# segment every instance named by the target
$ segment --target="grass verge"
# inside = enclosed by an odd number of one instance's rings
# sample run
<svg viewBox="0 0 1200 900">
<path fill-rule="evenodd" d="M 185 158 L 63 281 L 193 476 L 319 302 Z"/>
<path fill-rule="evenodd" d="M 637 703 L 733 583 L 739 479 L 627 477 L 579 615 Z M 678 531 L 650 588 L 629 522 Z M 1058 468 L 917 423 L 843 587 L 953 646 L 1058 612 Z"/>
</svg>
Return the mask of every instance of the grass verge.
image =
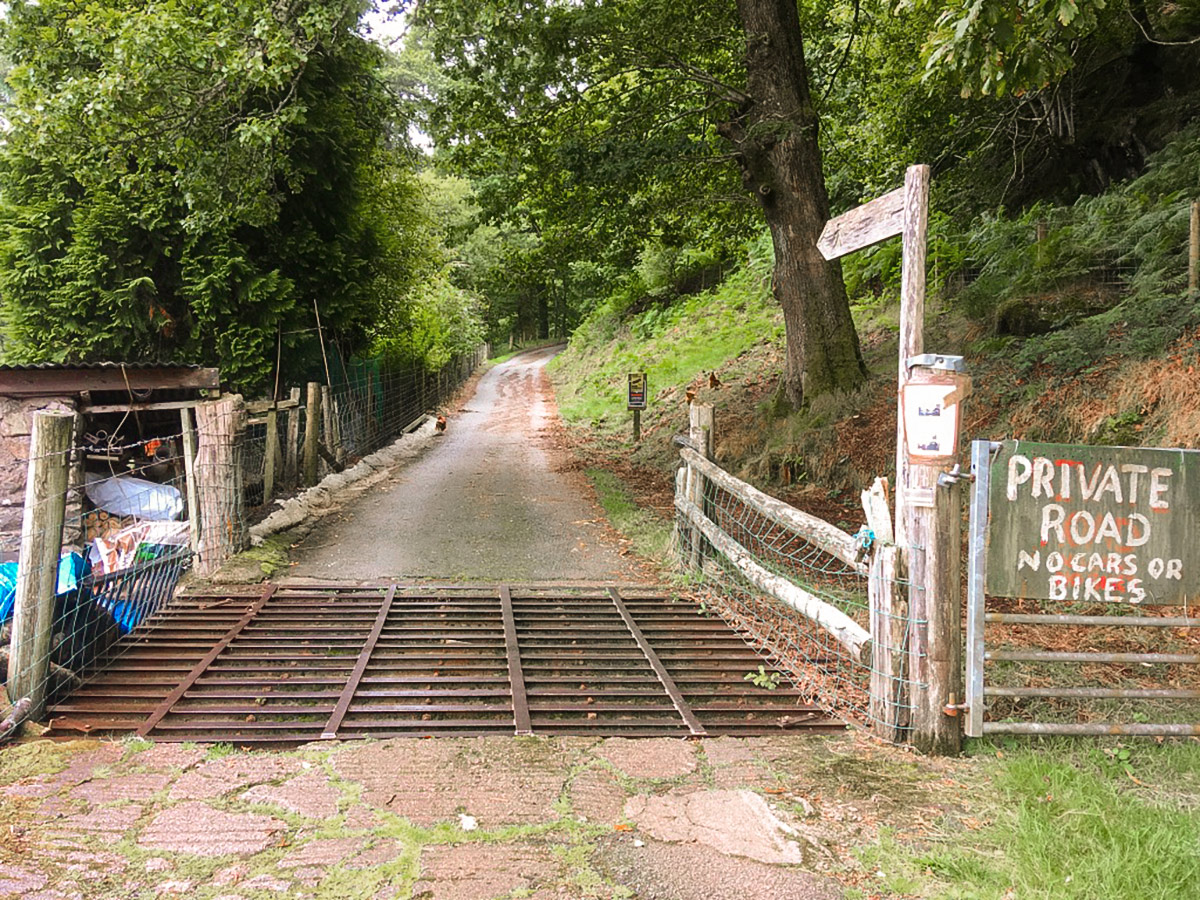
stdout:
<svg viewBox="0 0 1200 900">
<path fill-rule="evenodd" d="M 1100 746 L 1094 743 L 1064 740 L 1029 742 L 1011 741 L 1002 744 L 980 743 L 975 752 L 995 754 L 995 759 L 984 764 L 988 788 L 967 801 L 968 812 L 958 826 L 918 848 L 906 846 L 885 830 L 878 844 L 858 850 L 859 858 L 889 895 L 957 900 L 1042 900 L 1127 900 L 1169 899 L 1196 896 L 1200 875 L 1200 741 Z M 854 897 L 880 896 L 859 891 Z"/>
<path fill-rule="evenodd" d="M 622 481 L 610 471 L 598 468 L 587 468 L 585 472 L 611 525 L 631 542 L 635 551 L 643 557 L 664 565 L 669 562 L 672 531 L 671 521 L 662 518 L 640 507 Z"/>
</svg>

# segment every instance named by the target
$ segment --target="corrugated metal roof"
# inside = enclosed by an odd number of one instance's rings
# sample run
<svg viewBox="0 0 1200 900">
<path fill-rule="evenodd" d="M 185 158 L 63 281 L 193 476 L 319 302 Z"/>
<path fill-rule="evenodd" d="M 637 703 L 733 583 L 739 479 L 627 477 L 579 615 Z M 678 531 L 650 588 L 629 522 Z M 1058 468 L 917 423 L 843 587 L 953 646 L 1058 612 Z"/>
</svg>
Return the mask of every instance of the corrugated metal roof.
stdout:
<svg viewBox="0 0 1200 900">
<path fill-rule="evenodd" d="M 149 363 L 94 362 L 73 364 L 0 365 L 0 396 L 68 396 L 88 391 L 199 390 L 210 390 L 219 388 L 220 374 L 217 368 L 188 365 Z"/>
<path fill-rule="evenodd" d="M 60 363 L 41 363 L 14 365 L 8 364 L 0 364 L 0 371 L 33 371 L 56 370 L 88 370 L 121 368 L 141 370 L 170 369 L 176 370 L 180 369 L 197 370 L 206 368 L 197 364 L 168 363 L 100 361 L 100 362 Z"/>
</svg>

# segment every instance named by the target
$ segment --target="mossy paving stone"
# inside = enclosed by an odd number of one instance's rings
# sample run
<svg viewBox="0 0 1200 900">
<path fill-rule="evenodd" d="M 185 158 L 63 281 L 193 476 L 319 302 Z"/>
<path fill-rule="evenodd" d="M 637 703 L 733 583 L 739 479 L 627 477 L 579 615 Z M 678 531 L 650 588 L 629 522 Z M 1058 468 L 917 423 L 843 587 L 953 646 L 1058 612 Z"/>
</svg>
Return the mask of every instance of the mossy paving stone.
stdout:
<svg viewBox="0 0 1200 900">
<path fill-rule="evenodd" d="M 176 770 L 185 771 L 204 761 L 207 752 L 205 748 L 188 746 L 175 743 L 157 743 L 139 751 L 126 760 L 127 764 L 146 769 L 171 771 Z"/>
<path fill-rule="evenodd" d="M 43 798 L 59 792 L 64 788 L 80 784 L 92 778 L 95 772 L 119 763 L 124 752 L 123 748 L 116 743 L 80 742 L 90 748 L 76 753 L 61 771 L 22 778 L 0 789 L 5 796 L 16 798 Z M 58 760 L 57 752 L 69 753 L 74 749 L 70 743 L 56 749 L 50 741 L 38 741 L 37 748 L 46 748 L 53 760 Z M 0 777 L 4 771 L 0 769 Z"/>
<path fill-rule="evenodd" d="M 700 743 L 712 771 L 713 786 L 719 789 L 737 789 L 742 788 L 765 789 L 774 787 L 774 779 L 767 767 L 757 759 L 752 745 L 743 739 L 728 737 L 706 739 Z"/>
<path fill-rule="evenodd" d="M 635 890 L 637 898 L 660 898 L 674 900 L 715 900 L 720 897 L 746 900 L 840 900 L 844 891 L 837 882 L 796 868 L 771 865 L 741 857 L 728 856 L 696 843 L 666 843 L 651 839 L 640 839 L 643 846 L 636 846 L 632 838 L 614 836 L 602 839 L 592 861 L 594 867 L 611 880 Z"/>
<path fill-rule="evenodd" d="M 73 839 L 92 837 L 115 841 L 120 840 L 128 830 L 132 828 L 141 817 L 143 812 L 143 807 L 137 803 L 119 806 L 101 807 L 85 812 L 45 822 L 42 827 L 43 835 L 60 844 Z"/>
<path fill-rule="evenodd" d="M 306 818 L 322 820 L 336 815 L 341 792 L 321 774 L 306 774 L 288 780 L 279 785 L 257 785 L 239 795 L 239 799 L 249 803 L 275 806 Z"/>
<path fill-rule="evenodd" d="M 630 777 L 639 778 L 664 779 L 679 777 L 695 771 L 698 766 L 695 745 L 682 739 L 670 738 L 631 739 L 626 738 L 610 738 L 592 750 L 593 754 L 606 760 Z"/>
<path fill-rule="evenodd" d="M 802 864 L 805 858 L 798 830 L 781 815 L 772 809 L 764 798 L 749 791 L 712 790 L 708 791 L 673 792 L 658 796 L 637 795 L 626 802 L 625 813 L 644 833 L 663 841 L 698 843 L 724 854 L 746 857 L 771 864 Z"/>
<path fill-rule="evenodd" d="M 725 736 L 718 738 L 712 738 L 701 740 L 700 745 L 709 763 L 714 766 L 721 766 L 745 762 L 751 762 L 756 760 L 756 754 L 754 748 L 745 740 L 734 737 Z"/>
<path fill-rule="evenodd" d="M 275 839 L 277 834 L 287 828 L 286 823 L 273 817 L 250 813 L 233 813 L 215 809 L 198 801 L 180 804 L 160 812 L 143 831 L 137 842 L 139 846 L 152 850 L 166 850 L 203 856 L 220 856 L 232 854 L 247 856 L 265 850 Z"/>
<path fill-rule="evenodd" d="M 531 844 L 510 843 L 502 845 L 492 844 L 469 844 L 427 847 L 421 855 L 421 877 L 414 886 L 412 896 L 421 900 L 481 900 L 485 898 L 502 897 L 519 890 L 528 891 L 557 878 L 558 864 L 548 848 Z"/>
<path fill-rule="evenodd" d="M 302 771 L 303 766 L 300 760 L 292 757 L 278 756 L 267 753 L 228 756 L 207 762 L 183 774 L 171 788 L 170 795 L 171 800 L 205 800 L 223 796 L 237 789 L 277 780 Z"/>
<path fill-rule="evenodd" d="M 46 886 L 49 881 L 49 877 L 41 872 L 28 866 L 4 863 L 0 862 L 0 897 L 24 897 Z"/>
<path fill-rule="evenodd" d="M 572 810 L 577 816 L 581 816 L 590 824 L 614 825 L 624 818 L 624 807 L 627 796 L 626 792 L 615 775 L 604 768 L 592 767 L 577 775 L 571 784 L 568 793 Z"/>
<path fill-rule="evenodd" d="M 171 777 L 163 774 L 146 773 L 125 775 L 103 778 L 94 778 L 87 782 L 75 786 L 68 792 L 71 798 L 83 800 L 92 803 L 105 803 L 121 801 L 145 801 L 165 788 L 171 782 Z"/>
<path fill-rule="evenodd" d="M 341 778 L 362 783 L 362 801 L 424 826 L 465 813 L 475 817 L 482 827 L 546 823 L 559 818 L 553 806 L 569 775 L 572 759 L 559 751 L 554 741 L 530 739 L 517 741 L 507 738 L 472 738 L 459 741 L 402 739 L 343 750 L 334 757 L 333 766 Z"/>
<path fill-rule="evenodd" d="M 313 839 L 292 850 L 277 863 L 278 868 L 283 869 L 318 866 L 331 866 L 362 850 L 365 843 L 363 838 L 353 837 L 349 838 L 337 838 Z"/>
</svg>

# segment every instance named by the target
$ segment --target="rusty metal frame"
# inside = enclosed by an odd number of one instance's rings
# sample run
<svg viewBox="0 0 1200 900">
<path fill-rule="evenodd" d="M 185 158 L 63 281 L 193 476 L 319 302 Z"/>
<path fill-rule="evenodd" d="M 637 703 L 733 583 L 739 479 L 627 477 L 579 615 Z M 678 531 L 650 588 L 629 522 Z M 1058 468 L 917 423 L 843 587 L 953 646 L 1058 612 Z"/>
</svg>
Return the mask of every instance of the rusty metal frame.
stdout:
<svg viewBox="0 0 1200 900">
<path fill-rule="evenodd" d="M 109 665 L 51 711 L 51 736 L 133 731 L 156 740 L 230 741 L 244 746 L 372 737 L 503 734 L 670 735 L 682 737 L 776 733 L 782 727 L 840 731 L 846 726 L 795 689 L 762 690 L 744 680 L 765 659 L 723 621 L 696 617 L 696 607 L 653 587 L 464 585 L 286 584 L 265 587 L 195 588 L 153 618 Z"/>
</svg>

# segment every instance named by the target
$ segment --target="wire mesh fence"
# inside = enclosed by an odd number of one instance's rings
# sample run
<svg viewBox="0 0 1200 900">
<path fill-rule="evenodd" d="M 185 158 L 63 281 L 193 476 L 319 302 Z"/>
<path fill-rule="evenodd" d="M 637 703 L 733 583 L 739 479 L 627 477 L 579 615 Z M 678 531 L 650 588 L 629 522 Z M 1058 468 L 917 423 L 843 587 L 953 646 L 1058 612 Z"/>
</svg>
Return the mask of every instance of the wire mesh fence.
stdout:
<svg viewBox="0 0 1200 900">
<path fill-rule="evenodd" d="M 426 413 L 445 403 L 486 358 L 486 348 L 455 357 L 435 373 L 416 368 L 387 371 L 376 365 L 359 366 L 367 375 L 325 389 L 311 409 L 297 401 L 298 389 L 289 401 L 245 404 L 239 396 L 177 404 L 140 419 L 134 411 L 102 426 L 66 408 L 54 411 L 46 423 L 38 412 L 25 455 L 13 462 L 28 470 L 19 544 L 11 533 L 0 570 L 0 673 L 8 693 L 0 707 L 0 737 L 15 713 L 37 717 L 137 643 L 126 636 L 142 634 L 172 601 L 182 576 L 190 567 L 207 576 L 247 545 L 248 518 L 272 500 L 306 485 L 306 449 L 321 451 L 316 477 L 380 448 L 422 421 Z M 309 412 L 315 427 L 309 435 Z"/>
<path fill-rule="evenodd" d="M 872 610 L 871 594 L 886 591 L 900 593 L 907 585 L 865 564 L 866 553 L 853 550 L 854 538 L 823 522 L 812 528 L 791 527 L 772 500 L 767 506 L 753 489 L 722 472 L 719 481 L 693 472 L 679 487 L 693 499 L 677 496 L 676 548 L 681 565 L 698 579 L 696 590 L 706 610 L 711 609 L 735 627 L 750 635 L 758 648 L 795 688 L 845 719 L 893 741 L 904 742 L 911 728 L 913 683 L 906 675 L 914 624 L 909 618 L 906 604 Z M 870 578 L 890 580 L 870 591 Z M 792 509 L 796 519 L 805 515 Z"/>
<path fill-rule="evenodd" d="M 85 681 L 127 635 L 171 601 L 177 582 L 192 560 L 184 496 L 180 433 L 127 442 L 80 429 L 73 414 L 39 414 L 30 439 L 29 473 L 19 551 L 0 565 L 0 670 L 7 692 L 2 719 L 13 717 L 18 708 L 37 716 Z"/>
</svg>

